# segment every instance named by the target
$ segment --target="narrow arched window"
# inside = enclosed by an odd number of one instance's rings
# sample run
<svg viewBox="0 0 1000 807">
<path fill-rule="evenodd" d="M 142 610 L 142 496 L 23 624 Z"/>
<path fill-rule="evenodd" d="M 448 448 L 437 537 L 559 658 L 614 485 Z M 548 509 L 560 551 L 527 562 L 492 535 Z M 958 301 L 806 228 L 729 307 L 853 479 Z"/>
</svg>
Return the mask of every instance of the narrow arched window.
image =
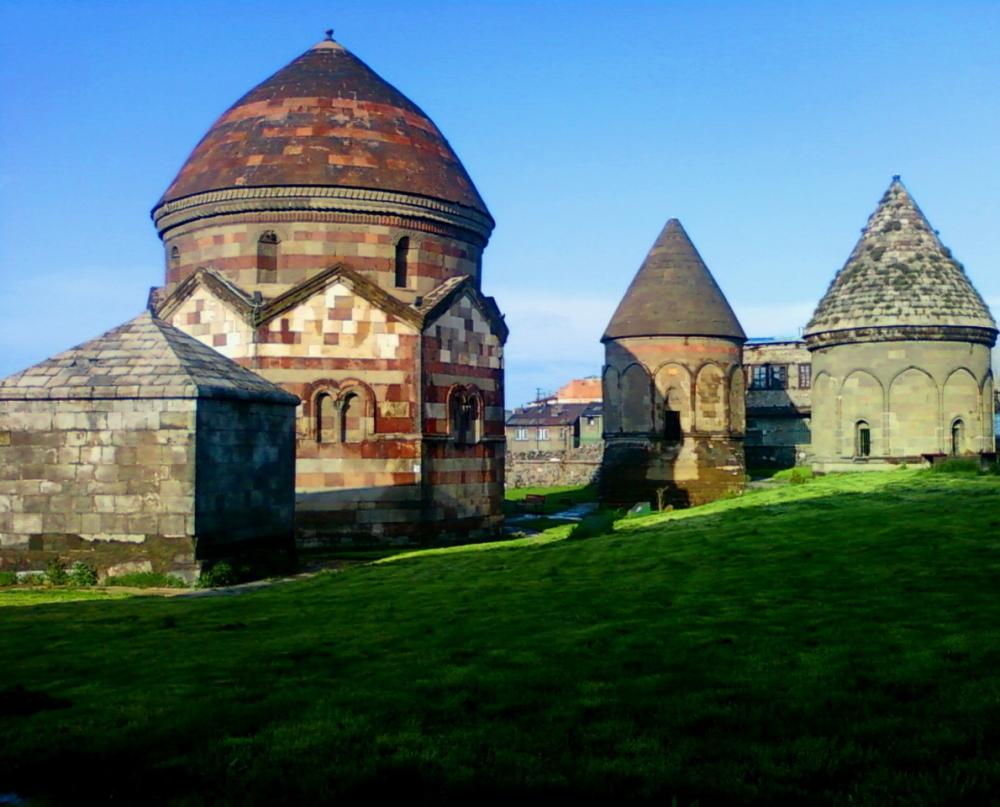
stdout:
<svg viewBox="0 0 1000 807">
<path fill-rule="evenodd" d="M 180 252 L 178 246 L 173 246 L 170 251 L 169 258 L 169 268 L 172 280 L 175 281 L 178 279 L 180 264 Z"/>
<path fill-rule="evenodd" d="M 958 419 L 953 422 L 951 429 L 951 455 L 958 456 L 964 451 L 964 424 L 962 420 Z"/>
<path fill-rule="evenodd" d="M 449 402 L 449 428 L 451 438 L 457 443 L 463 443 L 464 439 L 466 418 L 466 408 L 467 404 L 464 392 L 456 390 L 452 392 Z"/>
<path fill-rule="evenodd" d="M 340 442 L 359 442 L 363 439 L 362 414 L 362 400 L 358 394 L 350 392 L 343 397 L 340 404 Z"/>
<path fill-rule="evenodd" d="M 408 283 L 408 265 L 410 242 L 409 237 L 401 237 L 396 245 L 395 256 L 395 286 L 398 288 L 406 288 Z"/>
<path fill-rule="evenodd" d="M 855 428 L 855 456 L 860 457 L 867 457 L 871 455 L 871 431 L 868 423 L 864 421 L 857 421 Z"/>
<path fill-rule="evenodd" d="M 257 246 L 257 282 L 264 283 L 277 282 L 278 255 L 279 243 L 278 236 L 272 231 L 266 231 L 260 236 Z"/>
<path fill-rule="evenodd" d="M 323 392 L 315 400 L 315 435 L 317 443 L 333 442 L 336 436 L 335 419 L 335 413 L 332 396 Z"/>
<path fill-rule="evenodd" d="M 480 403 L 478 397 L 472 394 L 468 398 L 468 403 L 466 429 L 466 443 L 477 443 L 480 439 L 480 426 L 481 420 Z"/>
</svg>

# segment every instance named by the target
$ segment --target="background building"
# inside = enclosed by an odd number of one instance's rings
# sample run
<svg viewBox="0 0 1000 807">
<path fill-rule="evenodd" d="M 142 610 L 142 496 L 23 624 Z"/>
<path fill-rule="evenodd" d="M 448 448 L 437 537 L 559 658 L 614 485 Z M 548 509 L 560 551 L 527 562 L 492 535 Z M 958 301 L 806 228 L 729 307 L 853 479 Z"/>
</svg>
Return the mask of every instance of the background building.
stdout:
<svg viewBox="0 0 1000 807">
<path fill-rule="evenodd" d="M 598 403 L 545 403 L 515 409 L 506 422 L 507 449 L 509 454 L 563 451 L 599 443 L 602 437 L 602 405 Z"/>
<path fill-rule="evenodd" d="M 802 340 L 751 339 L 744 346 L 744 369 L 747 380 L 746 418 L 747 424 L 745 446 L 747 468 L 786 467 L 805 462 L 811 454 L 810 416 L 811 412 L 811 356 Z"/>
</svg>

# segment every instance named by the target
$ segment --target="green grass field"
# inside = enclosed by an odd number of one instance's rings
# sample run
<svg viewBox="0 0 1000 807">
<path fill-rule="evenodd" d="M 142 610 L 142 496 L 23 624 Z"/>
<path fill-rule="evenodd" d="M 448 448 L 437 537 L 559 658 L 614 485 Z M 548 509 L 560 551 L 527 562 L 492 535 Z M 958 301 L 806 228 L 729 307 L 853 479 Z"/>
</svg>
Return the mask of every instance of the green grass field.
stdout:
<svg viewBox="0 0 1000 807">
<path fill-rule="evenodd" d="M 408 804 L 508 802 L 739 805 L 986 805 L 1000 799 L 1000 478 L 900 472 L 817 479 L 753 493 L 709 506 L 621 522 L 613 535 L 566 541 L 570 527 L 507 542 L 402 554 L 374 563 L 233 597 L 132 599 L 54 603 L 0 610 L 0 793 L 15 792 L 35 805 L 95 802 L 189 805 L 254 805 L 374 802 L 386 796 Z"/>
</svg>

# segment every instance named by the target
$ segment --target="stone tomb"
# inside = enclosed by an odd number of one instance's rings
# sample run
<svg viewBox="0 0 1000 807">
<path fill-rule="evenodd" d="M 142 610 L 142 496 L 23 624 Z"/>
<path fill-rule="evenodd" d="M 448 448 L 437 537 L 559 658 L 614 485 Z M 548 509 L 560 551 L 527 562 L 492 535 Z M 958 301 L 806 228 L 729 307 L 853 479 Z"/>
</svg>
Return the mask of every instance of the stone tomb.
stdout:
<svg viewBox="0 0 1000 807">
<path fill-rule="evenodd" d="M 78 560 L 96 567 L 101 577 L 132 571 L 155 571 L 195 580 L 205 559 L 230 556 L 249 549 L 288 549 L 294 532 L 295 397 L 147 312 L 122 326 L 0 382 L 0 570 L 41 570 L 54 559 L 67 566 Z"/>
</svg>

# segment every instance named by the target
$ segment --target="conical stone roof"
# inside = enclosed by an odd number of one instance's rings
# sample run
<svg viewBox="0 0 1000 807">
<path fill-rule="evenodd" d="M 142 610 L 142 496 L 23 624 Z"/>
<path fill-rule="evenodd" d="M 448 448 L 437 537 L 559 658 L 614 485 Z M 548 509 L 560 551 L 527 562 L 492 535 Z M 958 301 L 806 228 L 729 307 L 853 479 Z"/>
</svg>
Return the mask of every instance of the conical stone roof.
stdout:
<svg viewBox="0 0 1000 807">
<path fill-rule="evenodd" d="M 146 311 L 134 319 L 91 340 L 0 381 L 0 400 L 47 399 L 169 398 L 219 398 L 299 404 L 298 398 Z"/>
<path fill-rule="evenodd" d="M 914 327 L 923 328 L 968 328 L 992 330 L 995 339 L 996 325 L 984 301 L 972 285 L 961 266 L 943 244 L 898 177 L 894 178 L 844 266 L 835 277 L 806 328 L 805 337 L 815 340 L 823 333 L 825 341 L 838 338 L 832 332 L 854 332 L 860 329 Z M 859 340 L 844 334 L 848 341 Z"/>
<path fill-rule="evenodd" d="M 602 338 L 602 342 L 625 337 L 644 336 L 716 336 L 745 340 L 746 336 L 727 300 L 677 218 L 667 222 L 618 306 Z"/>
<path fill-rule="evenodd" d="M 489 215 L 484 203 L 454 151 L 427 114 L 332 38 L 322 41 L 239 99 L 207 132 L 155 208 L 183 197 L 222 189 L 286 186 L 332 186 L 416 194 L 462 205 Z"/>
</svg>

